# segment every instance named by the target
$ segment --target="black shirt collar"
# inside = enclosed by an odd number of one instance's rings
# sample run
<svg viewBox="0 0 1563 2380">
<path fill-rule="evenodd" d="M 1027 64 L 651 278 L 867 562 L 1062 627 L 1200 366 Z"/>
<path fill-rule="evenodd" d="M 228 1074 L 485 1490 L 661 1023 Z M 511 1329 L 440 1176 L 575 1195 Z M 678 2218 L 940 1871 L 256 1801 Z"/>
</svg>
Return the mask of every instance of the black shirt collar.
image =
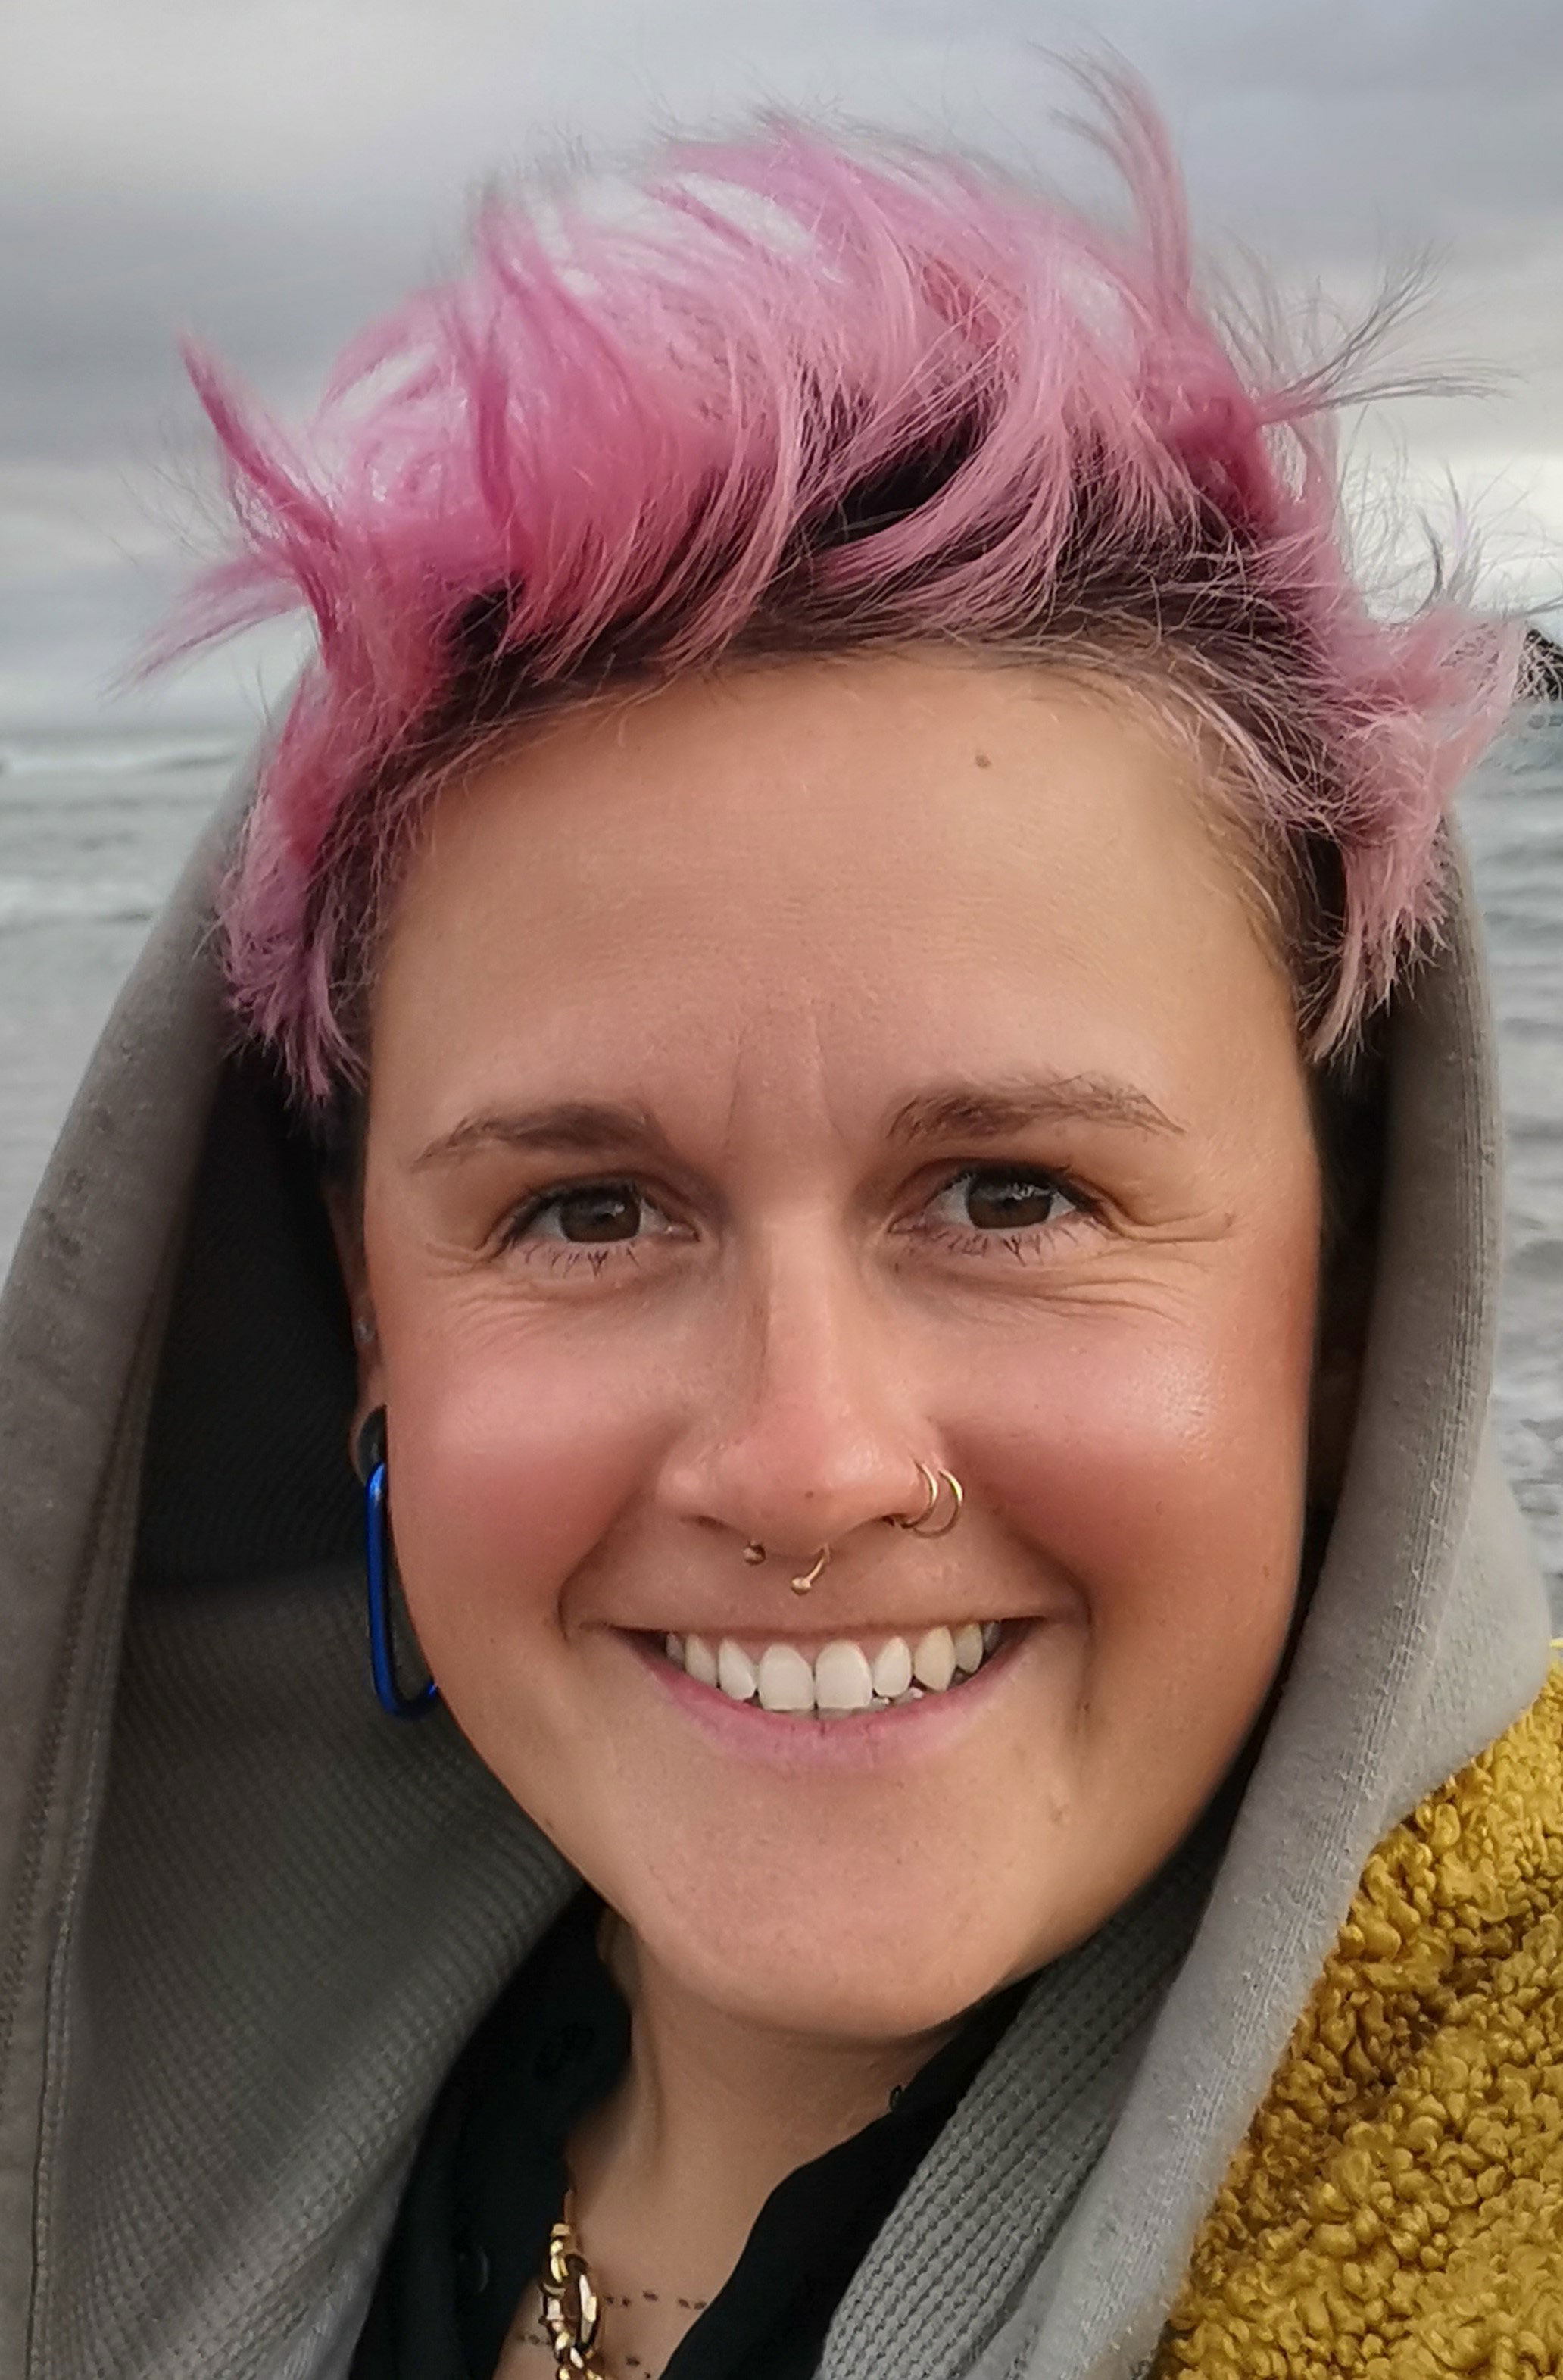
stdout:
<svg viewBox="0 0 1563 2380">
<path fill-rule="evenodd" d="M 540 2270 L 549 2231 L 563 2204 L 566 2143 L 579 2119 L 615 2086 L 630 2052 L 627 2004 L 596 1949 L 601 1901 L 585 1891 L 570 1905 L 472 2036 L 441 2094 L 412 2169 L 351 2380 L 491 2380 L 519 2301 Z M 729 2282 L 697 2319 L 667 2366 L 662 2380 L 801 2380 L 814 2370 L 830 2320 L 864 2253 L 1019 2005 L 1025 1985 L 1017 1984 L 980 2006 L 867 2127 L 781 2182 L 764 2204 Z M 610 2331 L 604 2353 L 616 2380 L 635 2380 L 614 2369 Z"/>
</svg>

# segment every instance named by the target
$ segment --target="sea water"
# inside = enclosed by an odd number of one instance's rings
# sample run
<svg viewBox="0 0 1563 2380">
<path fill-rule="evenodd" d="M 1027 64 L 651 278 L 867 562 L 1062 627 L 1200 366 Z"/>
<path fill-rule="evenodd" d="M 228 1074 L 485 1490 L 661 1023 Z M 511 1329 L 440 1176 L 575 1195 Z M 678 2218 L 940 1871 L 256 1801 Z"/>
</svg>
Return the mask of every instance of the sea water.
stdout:
<svg viewBox="0 0 1563 2380">
<path fill-rule="evenodd" d="M 240 738 L 168 734 L 9 736 L 0 731 L 0 1265 L 10 1249 L 77 1080 L 150 922 L 232 771 Z M 1508 1265 L 1496 1391 L 1499 1444 L 1545 1561 L 1563 1627 L 1563 715 L 1542 719 L 1469 786 L 1460 804 L 1489 936 L 1508 1140 Z"/>
</svg>

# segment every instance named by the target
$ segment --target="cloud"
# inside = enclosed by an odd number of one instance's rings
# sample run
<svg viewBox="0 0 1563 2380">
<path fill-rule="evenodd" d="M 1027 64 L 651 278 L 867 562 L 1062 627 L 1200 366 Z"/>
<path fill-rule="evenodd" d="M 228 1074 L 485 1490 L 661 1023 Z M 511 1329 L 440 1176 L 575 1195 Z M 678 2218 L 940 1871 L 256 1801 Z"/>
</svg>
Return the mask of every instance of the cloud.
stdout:
<svg viewBox="0 0 1563 2380">
<path fill-rule="evenodd" d="M 203 443 L 176 359 L 178 334 L 194 331 L 285 410 L 300 407 L 348 333 L 453 258 L 475 184 L 574 138 L 612 152 L 665 123 L 720 124 L 765 101 L 858 115 L 1052 164 L 1067 152 L 1048 112 L 1060 87 L 1042 50 L 1118 44 L 1157 88 L 1186 162 L 1202 231 L 1249 240 L 1297 285 L 1320 274 L 1347 309 L 1363 303 L 1385 260 L 1431 242 L 1446 250 L 1441 302 L 1400 354 L 1459 364 L 1476 357 L 1509 373 L 1509 389 L 1484 406 L 1449 399 L 1397 410 L 1375 435 L 1402 441 L 1410 474 L 1433 485 L 1440 456 L 1494 481 L 1494 454 L 1517 458 L 1496 501 L 1529 522 L 1513 541 L 1538 586 L 1563 535 L 1563 9 L 1550 0 L 793 0 L 785 13 L 712 0 L 248 0 L 242 9 L 186 0 L 12 0 L 0 121 L 0 601 L 8 604 L 6 701 L 19 670 L 60 701 L 96 701 L 100 654 L 144 629 L 153 592 L 174 583 L 188 507 L 177 490 L 201 484 Z"/>
</svg>

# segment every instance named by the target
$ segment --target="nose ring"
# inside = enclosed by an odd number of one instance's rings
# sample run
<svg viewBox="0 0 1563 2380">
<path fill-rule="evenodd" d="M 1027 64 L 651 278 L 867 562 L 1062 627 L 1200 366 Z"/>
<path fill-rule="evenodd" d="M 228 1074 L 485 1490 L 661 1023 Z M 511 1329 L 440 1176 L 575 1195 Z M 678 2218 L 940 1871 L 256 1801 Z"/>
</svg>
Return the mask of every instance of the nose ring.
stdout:
<svg viewBox="0 0 1563 2380">
<path fill-rule="evenodd" d="M 960 1516 L 963 1503 L 963 1488 L 953 1474 L 941 1468 L 937 1474 L 925 1463 L 918 1461 L 916 1467 L 926 1486 L 927 1500 L 922 1511 L 911 1516 L 888 1514 L 884 1517 L 896 1526 L 926 1537 L 942 1536 L 952 1529 Z M 939 1501 L 941 1482 L 949 1489 L 951 1500 L 949 1515 L 936 1525 L 928 1525 Z"/>
<path fill-rule="evenodd" d="M 800 1595 L 806 1594 L 818 1581 L 830 1557 L 830 1547 L 827 1545 L 821 1548 L 814 1563 L 807 1572 L 792 1579 L 790 1583 L 794 1592 Z M 751 1566 L 759 1564 L 767 1559 L 766 1548 L 758 1541 L 750 1541 L 743 1550 L 743 1560 Z"/>
<path fill-rule="evenodd" d="M 922 1510 L 912 1515 L 887 1514 L 883 1516 L 891 1524 L 925 1537 L 937 1537 L 948 1534 L 959 1520 L 963 1505 L 963 1488 L 955 1475 L 942 1468 L 937 1472 L 920 1461 L 915 1465 L 927 1490 L 927 1500 Z M 810 1569 L 789 1581 L 794 1592 L 801 1596 L 809 1592 L 819 1578 L 832 1555 L 830 1544 L 821 1547 Z M 758 1540 L 751 1540 L 743 1548 L 743 1560 L 753 1567 L 767 1560 L 767 1549 Z M 946 1518 L 932 1524 L 944 1488 L 949 1491 L 951 1505 Z"/>
<path fill-rule="evenodd" d="M 792 1578 L 790 1585 L 794 1593 L 801 1596 L 809 1592 L 822 1572 L 830 1557 L 830 1547 L 827 1545 L 821 1548 L 811 1568 L 805 1573 Z"/>
</svg>

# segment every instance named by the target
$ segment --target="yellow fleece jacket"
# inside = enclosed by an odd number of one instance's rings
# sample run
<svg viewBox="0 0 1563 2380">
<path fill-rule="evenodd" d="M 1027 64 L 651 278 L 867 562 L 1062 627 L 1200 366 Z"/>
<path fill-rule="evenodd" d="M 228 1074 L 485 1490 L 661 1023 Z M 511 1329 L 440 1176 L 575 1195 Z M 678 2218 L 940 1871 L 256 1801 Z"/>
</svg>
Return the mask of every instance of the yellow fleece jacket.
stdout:
<svg viewBox="0 0 1563 2380">
<path fill-rule="evenodd" d="M 1426 2380 L 1455 2374 L 1492 2380 L 1557 2380 L 1563 2373 L 1563 1665 L 1533 1706 L 1495 1744 L 1428 1798 L 1377 1849 L 1269 2091 L 1197 2240 L 1191 2265 L 1153 2369 L 1157 2380 L 1198 2374 L 1207 2380 Z"/>
</svg>

